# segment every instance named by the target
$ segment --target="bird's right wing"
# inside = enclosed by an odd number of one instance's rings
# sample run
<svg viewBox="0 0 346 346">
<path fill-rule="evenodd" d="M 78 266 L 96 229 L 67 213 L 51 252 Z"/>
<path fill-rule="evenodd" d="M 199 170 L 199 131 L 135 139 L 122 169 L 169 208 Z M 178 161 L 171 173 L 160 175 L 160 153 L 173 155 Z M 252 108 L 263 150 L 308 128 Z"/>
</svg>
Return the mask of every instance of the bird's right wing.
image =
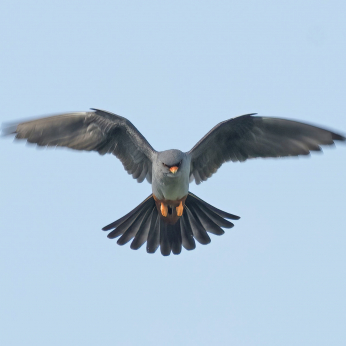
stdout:
<svg viewBox="0 0 346 346">
<path fill-rule="evenodd" d="M 35 143 L 40 146 L 53 147 L 59 146 L 66 147 L 77 150 L 92 151 L 96 151 L 100 154 L 112 153 L 119 158 L 127 172 L 133 176 L 138 182 L 142 182 L 146 178 L 151 184 L 152 176 L 152 160 L 154 159 L 156 152 L 144 137 L 129 120 L 115 114 L 100 110 L 93 109 L 93 111 L 87 112 L 78 112 L 62 114 L 38 119 L 30 121 L 8 125 L 1 130 L 4 135 L 9 135 L 14 134 L 16 139 L 23 139 L 30 143 Z"/>
<path fill-rule="evenodd" d="M 195 179 L 197 184 L 208 179 L 225 161 L 243 161 L 253 158 L 262 158 L 307 155 L 312 151 L 321 151 L 320 145 L 331 145 L 336 141 L 345 141 L 345 137 L 325 129 L 295 121 L 285 119 L 253 116 L 255 114 L 248 114 L 227 120 L 218 124 L 197 143 L 188 153 L 191 158 L 191 165 L 190 180 Z"/>
</svg>

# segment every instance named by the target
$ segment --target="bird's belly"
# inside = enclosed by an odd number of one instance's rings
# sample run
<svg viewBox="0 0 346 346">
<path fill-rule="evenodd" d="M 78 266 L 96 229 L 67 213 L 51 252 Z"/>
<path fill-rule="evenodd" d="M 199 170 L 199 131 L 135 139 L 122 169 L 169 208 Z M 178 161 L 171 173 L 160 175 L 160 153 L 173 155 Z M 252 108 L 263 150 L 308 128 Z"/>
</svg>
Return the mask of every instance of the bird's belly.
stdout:
<svg viewBox="0 0 346 346">
<path fill-rule="evenodd" d="M 153 194 L 160 199 L 173 200 L 177 200 L 182 198 L 188 194 L 189 183 L 188 179 L 184 179 L 181 177 L 177 178 L 165 177 L 155 186 L 153 184 Z"/>
<path fill-rule="evenodd" d="M 171 183 L 164 185 L 162 190 L 164 198 L 168 200 L 175 200 L 180 199 L 187 195 L 188 191 L 188 185 L 187 187 L 182 183 L 181 182 L 172 184 Z"/>
</svg>

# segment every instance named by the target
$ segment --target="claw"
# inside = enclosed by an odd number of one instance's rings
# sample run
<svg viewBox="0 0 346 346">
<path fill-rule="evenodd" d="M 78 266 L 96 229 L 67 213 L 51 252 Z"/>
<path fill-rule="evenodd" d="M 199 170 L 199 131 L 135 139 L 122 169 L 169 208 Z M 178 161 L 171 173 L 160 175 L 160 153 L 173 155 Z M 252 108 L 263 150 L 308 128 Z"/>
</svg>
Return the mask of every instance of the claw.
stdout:
<svg viewBox="0 0 346 346">
<path fill-rule="evenodd" d="M 178 217 L 182 216 L 184 207 L 183 208 L 183 204 L 181 200 L 180 203 L 178 207 L 176 207 L 177 216 L 180 216 Z"/>
<path fill-rule="evenodd" d="M 168 213 L 168 208 L 166 204 L 165 206 L 162 202 L 160 208 L 160 209 L 162 216 L 166 217 Z"/>
</svg>

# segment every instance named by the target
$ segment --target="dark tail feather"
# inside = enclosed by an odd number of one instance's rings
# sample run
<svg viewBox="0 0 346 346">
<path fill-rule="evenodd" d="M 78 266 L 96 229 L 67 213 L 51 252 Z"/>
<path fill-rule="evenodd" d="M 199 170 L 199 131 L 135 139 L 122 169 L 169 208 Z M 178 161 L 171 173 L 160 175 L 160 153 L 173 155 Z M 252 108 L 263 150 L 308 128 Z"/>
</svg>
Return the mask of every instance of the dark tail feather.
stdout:
<svg viewBox="0 0 346 346">
<path fill-rule="evenodd" d="M 181 252 L 182 246 L 188 250 L 192 250 L 196 247 L 195 240 L 204 245 L 210 243 L 210 239 L 207 232 L 218 235 L 222 235 L 225 231 L 221 228 L 232 228 L 234 224 L 224 219 L 226 218 L 236 220 L 240 218 L 235 215 L 227 213 L 212 206 L 189 192 L 185 202 L 184 212 L 181 218 L 174 224 L 168 224 L 159 214 L 156 208 L 154 199 L 152 195 L 150 196 L 134 209 L 123 217 L 103 228 L 103 230 L 109 230 L 113 229 L 108 235 L 109 238 L 115 238 L 121 236 L 118 240 L 118 245 L 124 245 L 132 239 L 131 248 L 137 250 L 147 241 L 147 253 L 154 253 L 160 245 L 161 255 L 168 256 L 172 252 L 177 255 Z"/>
<path fill-rule="evenodd" d="M 163 218 L 159 217 L 160 231 L 160 247 L 161 253 L 163 256 L 167 256 L 170 255 L 171 249 L 171 245 L 168 234 L 168 224 L 164 222 Z"/>
<path fill-rule="evenodd" d="M 151 224 L 156 221 L 156 217 L 155 212 L 157 213 L 156 206 L 154 206 L 151 210 L 149 216 L 143 225 L 140 229 L 135 236 L 135 237 L 131 244 L 131 249 L 136 250 L 140 248 L 147 240 Z"/>
<path fill-rule="evenodd" d="M 199 198 L 195 195 L 190 192 L 189 191 L 187 199 L 191 199 L 195 200 L 195 202 L 203 205 L 220 216 L 224 218 L 235 220 L 239 220 L 240 218 L 240 217 L 226 212 L 216 208 Z"/>
<path fill-rule="evenodd" d="M 233 223 L 223 218 L 211 210 L 207 208 L 202 204 L 195 203 L 195 201 L 191 201 L 191 203 L 194 207 L 198 209 L 198 215 L 202 218 L 204 218 L 208 220 L 208 222 L 215 224 L 220 227 L 225 228 L 231 228 L 235 225 Z"/>
<path fill-rule="evenodd" d="M 123 234 L 119 239 L 118 238 L 117 244 L 122 245 L 126 244 L 128 242 L 133 238 L 134 238 L 140 229 L 145 224 L 151 213 L 151 208 L 149 205 L 149 208 L 143 208 L 143 212 L 138 215 L 138 216 L 131 225 Z"/>
<path fill-rule="evenodd" d="M 208 235 L 206 230 L 200 222 L 197 216 L 194 212 L 192 208 L 192 206 L 188 206 L 186 205 L 185 211 L 186 211 L 188 219 L 190 223 L 193 234 L 195 238 L 200 244 L 205 245 L 210 243 L 211 241 L 210 237 Z"/>
<path fill-rule="evenodd" d="M 154 214 L 154 218 L 152 221 L 149 232 L 147 240 L 147 252 L 150 253 L 155 253 L 160 243 L 160 217 L 158 213 L 157 209 L 155 209 L 156 213 Z"/>
<path fill-rule="evenodd" d="M 189 220 L 186 213 L 183 213 L 182 217 L 180 219 L 181 228 L 182 244 L 186 250 L 191 250 L 195 249 L 196 246 Z"/>
<path fill-rule="evenodd" d="M 102 230 L 107 231 L 117 227 L 122 223 L 132 216 L 132 215 L 138 211 L 142 208 L 147 204 L 152 204 L 153 197 L 150 195 L 140 204 L 134 209 L 124 216 L 110 224 L 102 228 Z"/>
<path fill-rule="evenodd" d="M 160 217 L 160 246 L 161 254 L 165 256 L 170 255 L 171 251 L 176 255 L 181 253 L 182 244 L 181 231 L 181 225 L 180 221 L 179 221 L 172 225 L 167 223 Z"/>
<path fill-rule="evenodd" d="M 168 234 L 173 254 L 177 255 L 181 253 L 182 247 L 181 225 L 181 223 L 180 222 L 176 222 L 178 223 L 174 225 L 168 225 Z"/>
<path fill-rule="evenodd" d="M 112 239 L 117 237 L 123 234 L 132 228 L 132 225 L 136 226 L 137 222 L 136 221 L 142 217 L 146 212 L 152 208 L 152 204 L 150 203 L 146 203 L 142 205 L 141 209 L 138 210 L 128 217 L 128 218 L 118 225 L 116 229 L 108 234 L 108 238 Z M 118 245 L 124 245 L 122 244 L 118 243 L 120 244 Z M 141 225 L 140 223 L 139 226 Z"/>
<path fill-rule="evenodd" d="M 209 216 L 206 212 L 204 212 L 200 209 L 198 205 L 191 203 L 190 206 L 191 211 L 193 212 L 195 217 L 197 218 L 204 228 L 204 229 L 209 230 L 207 231 L 216 235 L 220 235 L 224 234 L 224 232 L 221 227 L 216 224 Z"/>
</svg>

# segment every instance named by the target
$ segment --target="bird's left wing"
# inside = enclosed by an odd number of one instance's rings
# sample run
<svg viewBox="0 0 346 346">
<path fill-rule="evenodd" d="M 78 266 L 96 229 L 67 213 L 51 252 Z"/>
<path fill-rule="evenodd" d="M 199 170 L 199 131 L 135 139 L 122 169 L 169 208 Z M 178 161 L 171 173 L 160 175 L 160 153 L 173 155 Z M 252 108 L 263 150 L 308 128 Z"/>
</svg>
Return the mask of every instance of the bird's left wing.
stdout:
<svg viewBox="0 0 346 346">
<path fill-rule="evenodd" d="M 188 153 L 191 158 L 191 163 L 190 180 L 195 179 L 197 184 L 208 179 L 225 161 L 244 161 L 248 159 L 261 157 L 262 158 L 307 155 L 312 151 L 321 151 L 320 145 L 332 145 L 336 140 L 345 141 L 345 137 L 325 129 L 310 125 L 290 120 L 275 118 L 252 116 L 255 114 L 248 114 L 227 120 L 218 124 L 197 143 Z"/>
<path fill-rule="evenodd" d="M 66 147 L 77 150 L 92 151 L 96 151 L 100 154 L 112 153 L 119 158 L 127 172 L 133 176 L 138 182 L 142 182 L 146 178 L 151 184 L 152 176 L 152 161 L 156 152 L 144 137 L 129 120 L 115 114 L 100 110 L 92 109 L 94 111 L 86 112 L 78 112 L 62 114 L 29 121 L 10 125 L 2 129 L 2 133 L 5 135 L 15 134 L 15 139 L 24 139 L 31 143 L 35 143 L 40 146 L 54 147 L 58 146 L 62 147 Z"/>
</svg>

